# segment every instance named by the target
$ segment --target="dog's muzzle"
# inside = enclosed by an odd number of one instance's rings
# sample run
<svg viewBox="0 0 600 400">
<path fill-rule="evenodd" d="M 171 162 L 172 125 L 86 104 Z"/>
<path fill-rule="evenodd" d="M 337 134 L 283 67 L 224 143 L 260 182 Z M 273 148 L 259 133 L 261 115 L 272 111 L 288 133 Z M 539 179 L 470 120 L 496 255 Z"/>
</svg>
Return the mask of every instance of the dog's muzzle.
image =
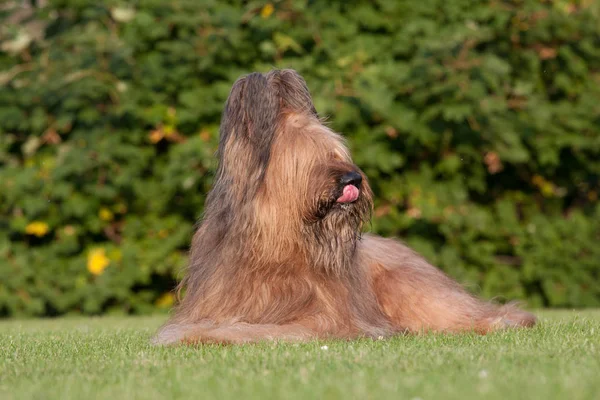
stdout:
<svg viewBox="0 0 600 400">
<path fill-rule="evenodd" d="M 338 203 L 351 203 L 357 200 L 359 196 L 360 192 L 360 188 L 362 181 L 362 176 L 358 173 L 353 171 L 345 174 L 341 177 L 340 182 L 341 187 L 343 188 L 341 196 L 335 201 Z"/>
</svg>

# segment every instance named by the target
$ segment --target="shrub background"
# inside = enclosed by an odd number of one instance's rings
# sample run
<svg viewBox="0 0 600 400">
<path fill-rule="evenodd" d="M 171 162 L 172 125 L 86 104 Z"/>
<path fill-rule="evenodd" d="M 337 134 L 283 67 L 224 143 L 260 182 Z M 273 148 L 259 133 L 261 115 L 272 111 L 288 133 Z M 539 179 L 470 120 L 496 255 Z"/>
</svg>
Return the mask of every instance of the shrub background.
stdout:
<svg viewBox="0 0 600 400">
<path fill-rule="evenodd" d="M 144 312 L 169 307 L 174 300 L 170 292 L 185 261 L 185 253 L 212 179 L 220 113 L 232 83 L 242 74 L 278 67 L 295 68 L 306 78 L 320 113 L 330 116 L 331 126 L 347 136 L 356 161 L 369 176 L 377 198 L 371 230 L 381 234 L 399 236 L 448 273 L 485 296 L 500 295 L 499 299 L 524 299 L 532 306 L 569 307 L 600 306 L 600 8 L 594 1 L 479 0 L 298 1 L 264 2 L 177 0 L 112 1 L 38 0 L 33 8 L 11 0 L 0 5 L 0 316 L 55 315 L 67 313 Z"/>
</svg>

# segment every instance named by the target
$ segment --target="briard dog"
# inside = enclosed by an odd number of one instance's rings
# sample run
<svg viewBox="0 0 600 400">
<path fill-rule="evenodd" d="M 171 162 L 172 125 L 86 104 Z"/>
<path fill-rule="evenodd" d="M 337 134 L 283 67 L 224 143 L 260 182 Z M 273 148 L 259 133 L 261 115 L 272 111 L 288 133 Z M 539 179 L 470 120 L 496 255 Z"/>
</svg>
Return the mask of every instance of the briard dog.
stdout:
<svg viewBox="0 0 600 400">
<path fill-rule="evenodd" d="M 266 340 L 303 341 L 321 338 L 383 337 L 406 332 L 488 332 L 509 327 L 529 327 L 535 325 L 536 317 L 511 305 L 499 306 L 478 299 L 401 242 L 361 233 L 362 224 L 369 221 L 372 207 L 372 194 L 365 175 L 353 162 L 341 136 L 321 123 L 304 79 L 293 70 L 275 70 L 266 74 L 254 73 L 238 79 L 230 92 L 221 121 L 217 169 L 213 188 L 207 196 L 203 218 L 193 238 L 188 269 L 180 288 L 186 292 L 171 318 L 154 339 L 155 343 L 248 343 Z"/>
</svg>

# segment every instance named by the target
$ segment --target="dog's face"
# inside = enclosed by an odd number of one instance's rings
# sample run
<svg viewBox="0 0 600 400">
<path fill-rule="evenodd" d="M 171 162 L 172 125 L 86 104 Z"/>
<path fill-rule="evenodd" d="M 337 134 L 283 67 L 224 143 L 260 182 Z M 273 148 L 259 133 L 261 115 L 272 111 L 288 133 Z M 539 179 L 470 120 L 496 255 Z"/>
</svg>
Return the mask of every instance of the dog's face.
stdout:
<svg viewBox="0 0 600 400">
<path fill-rule="evenodd" d="M 371 192 L 365 175 L 353 162 L 341 136 L 328 129 L 316 119 L 309 117 L 302 121 L 301 133 L 294 129 L 283 129 L 283 134 L 295 135 L 297 141 L 301 142 L 296 148 L 303 146 L 313 155 L 306 167 L 309 172 L 304 184 L 307 195 L 304 217 L 308 224 L 331 219 L 335 219 L 341 223 L 347 220 L 355 225 L 368 219 L 371 206 Z M 296 164 L 301 164 L 303 160 L 295 159 Z M 304 156 L 297 153 L 290 158 Z M 293 125 L 299 123 L 295 121 L 288 125 Z M 304 117 L 291 116 L 291 119 Z"/>
<path fill-rule="evenodd" d="M 271 224 L 304 224 L 304 230 L 314 227 L 322 233 L 344 230 L 352 231 L 355 236 L 363 222 L 369 220 L 371 208 L 371 193 L 365 176 L 353 162 L 341 136 L 329 129 L 319 120 L 304 80 L 295 71 L 284 70 L 261 74 L 255 73 L 242 78 L 235 83 L 228 99 L 222 121 L 219 151 L 220 165 L 217 177 L 223 185 L 228 183 L 233 196 L 240 202 L 254 201 L 260 209 L 261 215 L 271 215 Z"/>
</svg>

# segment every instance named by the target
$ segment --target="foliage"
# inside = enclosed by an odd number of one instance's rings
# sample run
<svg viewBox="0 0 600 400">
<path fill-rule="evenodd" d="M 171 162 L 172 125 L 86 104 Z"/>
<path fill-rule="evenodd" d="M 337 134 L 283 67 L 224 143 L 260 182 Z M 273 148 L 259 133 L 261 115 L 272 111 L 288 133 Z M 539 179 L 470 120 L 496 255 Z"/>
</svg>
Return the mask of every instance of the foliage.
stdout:
<svg viewBox="0 0 600 400">
<path fill-rule="evenodd" d="M 242 74 L 278 67 L 293 67 L 306 77 L 320 112 L 331 117 L 331 126 L 347 135 L 356 161 L 370 177 L 377 198 L 372 231 L 402 237 L 436 264 L 483 295 L 526 300 L 533 306 L 567 307 L 600 305 L 600 70 L 600 9 L 593 1 L 477 0 L 367 1 L 352 2 L 291 0 L 271 3 L 205 0 L 145 0 L 141 2 L 61 0 L 38 1 L 35 8 L 14 0 L 0 6 L 0 315 L 53 315 L 66 313 L 143 312 L 173 303 L 169 293 L 185 260 L 185 252 L 211 182 L 220 113 L 232 82 Z"/>
<path fill-rule="evenodd" d="M 20 399 L 177 399 L 201 398 L 234 399 L 347 399 L 364 398 L 387 399 L 482 399 L 597 399 L 600 386 L 597 372 L 600 366 L 600 310 L 590 310 L 585 312 L 544 312 L 541 325 L 533 329 L 499 332 L 488 335 L 402 335 L 384 340 L 333 340 L 300 344 L 268 343 L 245 346 L 206 345 L 202 346 L 156 347 L 149 344 L 149 339 L 163 319 L 155 317 L 133 317 L 63 318 L 25 321 L 15 320 L 0 322 L 0 347 L 4 352 L 0 360 L 0 397 L 5 400 Z"/>
</svg>

